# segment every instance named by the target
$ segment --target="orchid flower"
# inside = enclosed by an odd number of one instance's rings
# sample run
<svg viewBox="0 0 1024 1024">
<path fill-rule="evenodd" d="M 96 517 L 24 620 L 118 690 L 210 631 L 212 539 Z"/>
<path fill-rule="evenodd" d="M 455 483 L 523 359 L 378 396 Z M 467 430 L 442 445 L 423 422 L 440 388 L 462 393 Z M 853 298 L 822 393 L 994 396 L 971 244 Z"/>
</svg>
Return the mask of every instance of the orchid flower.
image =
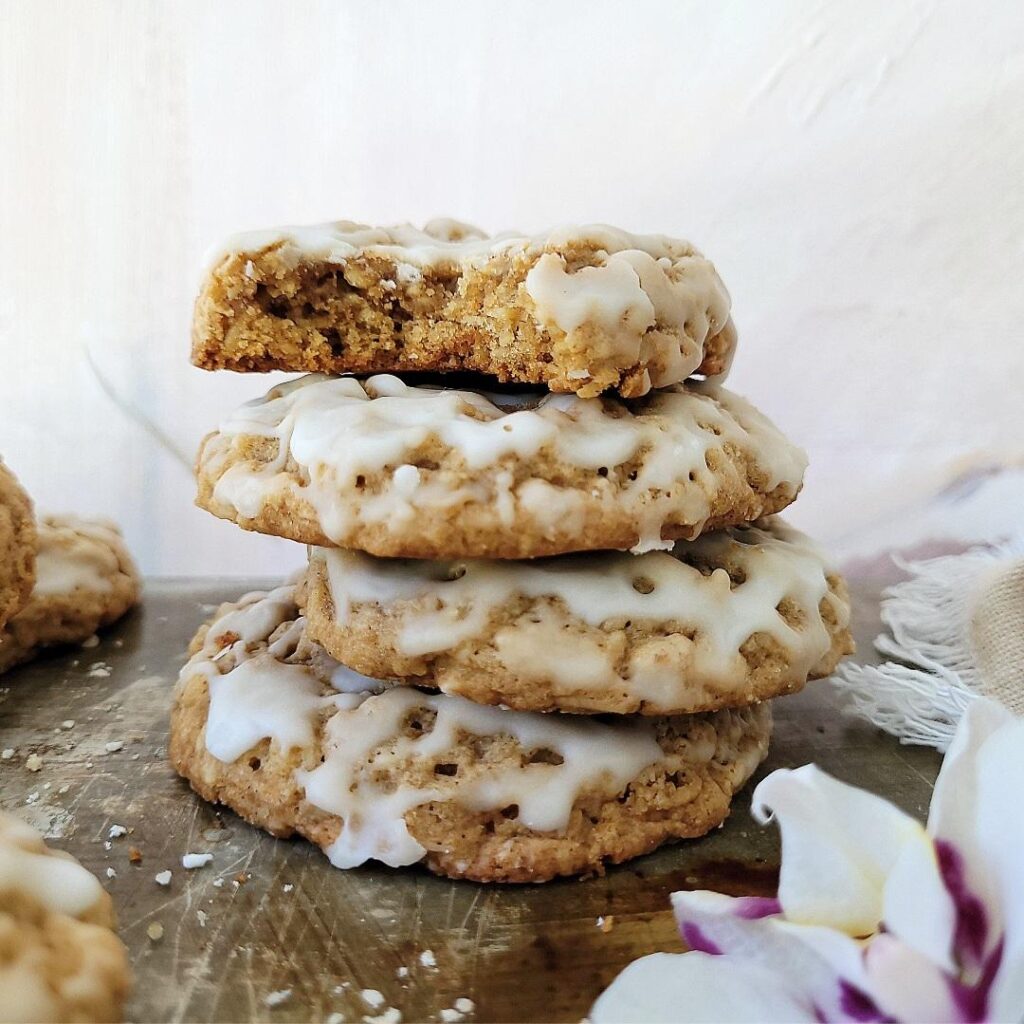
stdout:
<svg viewBox="0 0 1024 1024">
<path fill-rule="evenodd" d="M 813 766 L 774 772 L 762 781 L 753 794 L 753 814 L 762 824 L 774 819 L 781 831 L 782 860 L 778 898 L 730 897 L 709 891 L 677 892 L 671 897 L 683 938 L 691 951 L 680 954 L 657 953 L 630 964 L 597 1001 L 589 1017 L 595 1023 L 723 1021 L 1024 1021 L 1024 722 L 994 702 L 980 698 L 972 702 L 960 723 L 936 783 L 926 827 L 879 797 L 837 781 Z"/>
</svg>

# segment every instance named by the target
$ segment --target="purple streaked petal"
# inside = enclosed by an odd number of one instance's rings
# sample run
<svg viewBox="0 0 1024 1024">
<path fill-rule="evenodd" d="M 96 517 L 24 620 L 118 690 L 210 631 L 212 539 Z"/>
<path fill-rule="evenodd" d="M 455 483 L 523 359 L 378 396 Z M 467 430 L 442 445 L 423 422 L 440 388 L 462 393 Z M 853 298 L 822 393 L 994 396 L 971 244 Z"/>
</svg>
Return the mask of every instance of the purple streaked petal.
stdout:
<svg viewBox="0 0 1024 1024">
<path fill-rule="evenodd" d="M 734 903 L 732 912 L 735 916 L 747 920 L 755 920 L 772 916 L 780 915 L 782 911 L 781 903 L 777 898 L 767 897 L 737 897 Z"/>
<path fill-rule="evenodd" d="M 972 970 L 982 964 L 989 935 L 989 919 L 984 903 L 968 886 L 964 861 L 958 849 L 948 840 L 936 839 L 935 846 L 942 880 L 954 903 L 956 918 L 953 941 L 955 958 L 962 970 Z"/>
<path fill-rule="evenodd" d="M 840 995 L 839 1004 L 842 1011 L 851 1021 L 862 1022 L 875 1022 L 875 1024 L 893 1024 L 894 1018 L 885 1015 L 870 996 L 844 979 L 839 979 L 839 985 Z"/>
<path fill-rule="evenodd" d="M 1003 940 L 1000 940 L 990 954 L 985 958 L 980 977 L 975 984 L 969 985 L 951 978 L 949 984 L 950 995 L 961 1014 L 961 1020 L 967 1024 L 980 1024 L 989 1019 L 990 993 L 1002 962 L 1003 954 Z"/>
<path fill-rule="evenodd" d="M 684 942 L 692 950 L 716 956 L 721 955 L 723 951 L 718 944 L 711 940 L 699 926 L 692 922 L 683 922 L 680 931 Z"/>
</svg>

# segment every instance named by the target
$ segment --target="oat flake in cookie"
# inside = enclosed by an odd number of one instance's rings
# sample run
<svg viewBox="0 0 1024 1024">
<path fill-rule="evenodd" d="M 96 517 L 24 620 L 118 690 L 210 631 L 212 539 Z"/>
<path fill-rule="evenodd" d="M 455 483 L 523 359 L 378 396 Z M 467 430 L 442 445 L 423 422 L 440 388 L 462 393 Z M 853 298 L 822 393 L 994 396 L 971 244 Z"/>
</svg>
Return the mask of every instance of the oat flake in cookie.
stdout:
<svg viewBox="0 0 1024 1024">
<path fill-rule="evenodd" d="M 0 461 L 0 629 L 25 603 L 29 597 L 35 577 L 36 528 L 32 502 L 12 472 Z"/>
<path fill-rule="evenodd" d="M 43 648 L 84 642 L 99 629 L 116 621 L 138 602 L 140 594 L 139 575 L 117 527 L 107 521 L 82 519 L 72 516 L 50 516 L 39 520 L 35 584 L 28 602 L 0 631 L 0 672 L 28 660 Z"/>
<path fill-rule="evenodd" d="M 727 817 L 731 796 L 745 783 L 767 752 L 771 718 L 767 705 L 697 716 L 589 718 L 523 713 L 481 706 L 458 697 L 376 682 L 345 669 L 305 636 L 305 623 L 296 606 L 294 585 L 254 594 L 221 608 L 215 621 L 197 635 L 177 687 L 171 725 L 170 756 L 176 768 L 204 798 L 221 802 L 277 836 L 298 832 L 322 847 L 335 865 L 350 868 L 373 858 L 394 866 L 421 862 L 436 873 L 485 881 L 525 882 L 590 871 L 646 853 L 667 841 L 704 834 Z"/>
<path fill-rule="evenodd" d="M 518 710 L 605 713 L 683 714 L 739 706 L 797 691 L 811 678 L 826 676 L 852 647 L 846 586 L 807 537 L 775 518 L 754 526 L 734 528 L 676 544 L 674 551 L 640 554 L 599 552 L 523 562 L 380 559 L 357 551 L 313 548 L 304 604 L 308 635 L 341 662 L 366 675 L 428 685 L 482 703 L 504 705 Z"/>
<path fill-rule="evenodd" d="M 682 381 L 693 374 L 720 375 L 727 371 L 736 339 L 728 295 L 712 264 L 687 242 L 660 235 L 636 235 L 605 225 L 566 227 L 533 237 L 511 232 L 491 237 L 468 225 L 440 219 L 420 230 L 408 225 L 380 229 L 346 221 L 247 233 L 231 238 L 211 254 L 195 309 L 192 360 L 209 370 L 369 373 L 385 371 L 477 371 L 511 382 L 546 385 L 552 391 L 592 396 L 610 390 L 631 398 Z"/>
<path fill-rule="evenodd" d="M 16 818 L 0 812 L 0 1019 L 7 1021 L 40 1021 L 113 1022 L 122 1020 L 123 1005 L 131 984 L 126 949 L 114 934 L 115 920 L 111 900 L 96 878 L 72 857 L 47 848 L 38 832 Z"/>
<path fill-rule="evenodd" d="M 385 557 L 522 559 L 582 550 L 669 550 L 674 539 L 757 519 L 788 506 L 800 490 L 807 457 L 744 399 L 714 385 L 675 386 L 633 401 L 548 394 L 500 394 L 408 384 L 388 374 L 364 380 L 311 375 L 272 389 L 267 395 L 236 410 L 203 442 L 197 461 L 198 505 L 247 529 L 316 545 L 355 548 Z"/>
</svg>

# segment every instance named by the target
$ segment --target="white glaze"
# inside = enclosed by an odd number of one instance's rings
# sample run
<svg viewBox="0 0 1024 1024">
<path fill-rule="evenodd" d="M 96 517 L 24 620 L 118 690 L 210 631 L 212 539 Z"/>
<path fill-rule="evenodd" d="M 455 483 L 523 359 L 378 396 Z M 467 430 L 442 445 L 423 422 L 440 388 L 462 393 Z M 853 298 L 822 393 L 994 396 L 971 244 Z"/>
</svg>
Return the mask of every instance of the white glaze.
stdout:
<svg viewBox="0 0 1024 1024">
<path fill-rule="evenodd" d="M 640 414 L 612 415 L 631 408 L 614 401 L 548 394 L 497 405 L 486 393 L 408 385 L 391 375 L 376 375 L 365 381 L 310 375 L 278 387 L 230 415 L 200 457 L 206 471 L 217 477 L 213 499 L 243 518 L 257 518 L 266 500 L 287 491 L 312 503 L 324 534 L 341 544 L 356 524 L 401 523 L 423 511 L 470 505 L 494 505 L 503 525 L 515 523 L 516 511 L 544 532 L 578 521 L 594 502 L 629 512 L 641 536 L 635 552 L 672 547 L 660 538 L 664 522 L 679 515 L 699 528 L 709 517 L 717 483 L 705 460 L 708 452 L 730 442 L 748 453 L 767 478 L 767 489 L 783 486 L 795 494 L 807 463 L 804 452 L 788 443 L 770 422 L 742 399 L 714 385 L 670 389 L 651 397 Z M 593 493 L 536 478 L 514 483 L 511 466 L 527 464 L 545 452 L 575 470 L 607 471 L 608 487 L 596 475 Z M 439 444 L 463 463 L 470 478 L 460 487 L 411 465 L 429 442 Z M 280 447 L 276 461 L 257 467 L 246 461 L 227 466 L 233 440 L 242 437 L 274 438 Z M 359 478 L 387 472 L 391 480 L 377 494 L 366 496 L 358 485 Z M 617 469 L 640 455 L 643 461 L 634 480 Z M 309 482 L 303 485 L 283 470 L 289 457 Z"/>
<path fill-rule="evenodd" d="M 396 645 L 402 655 L 418 656 L 446 651 L 486 634 L 491 621 L 519 597 L 559 600 L 569 616 L 595 628 L 621 629 L 624 623 L 694 633 L 689 675 L 725 689 L 740 685 L 748 670 L 739 648 L 755 633 L 773 636 L 786 652 L 794 675 L 806 675 L 832 645 L 818 606 L 826 598 L 842 625 L 849 619 L 849 608 L 829 591 L 827 562 L 807 537 L 776 519 L 768 524 L 713 533 L 676 546 L 676 555 L 686 552 L 713 563 L 727 556 L 746 575 L 734 588 L 722 567 L 707 576 L 670 553 L 654 552 L 638 556 L 606 552 L 522 562 L 468 560 L 445 562 L 387 559 L 339 549 L 313 549 L 310 558 L 325 565 L 337 622 L 344 626 L 354 605 L 372 604 L 399 620 Z M 558 693 L 619 686 L 625 681 L 657 711 L 679 708 L 680 692 L 693 682 L 680 674 L 678 664 L 640 655 L 622 672 L 616 652 L 562 628 L 567 615 L 552 609 L 539 623 L 524 614 L 497 631 L 493 641 L 506 668 L 526 678 L 550 678 Z M 795 604 L 805 624 L 794 629 L 776 609 L 784 598 Z"/>
<path fill-rule="evenodd" d="M 121 535 L 113 525 L 101 521 L 85 520 L 69 517 L 51 517 L 39 523 L 36 574 L 33 597 L 44 597 L 68 594 L 79 589 L 106 595 L 112 588 L 114 578 L 128 559 Z"/>
<path fill-rule="evenodd" d="M 39 834 L 31 827 L 13 816 L 0 813 L 0 890 L 24 891 L 49 910 L 75 917 L 80 917 L 94 907 L 101 898 L 103 890 L 98 880 L 78 862 L 48 850 Z"/>
<path fill-rule="evenodd" d="M 613 725 L 582 718 L 522 713 L 476 705 L 455 696 L 425 694 L 400 686 L 378 691 L 383 684 L 345 671 L 320 651 L 315 673 L 309 660 L 285 661 L 295 655 L 304 622 L 293 603 L 287 607 L 289 586 L 264 595 L 250 594 L 210 627 L 202 647 L 181 670 L 181 685 L 201 673 L 208 681 L 212 703 L 205 732 L 205 748 L 216 758 L 232 762 L 265 738 L 282 750 L 314 744 L 316 718 L 329 711 L 322 738 L 324 762 L 312 771 L 295 772 L 309 802 L 344 819 L 343 831 L 327 852 L 336 865 L 349 868 L 373 857 L 393 865 L 413 863 L 426 853 L 405 828 L 404 815 L 409 809 L 433 800 L 453 800 L 480 812 L 518 803 L 523 824 L 543 832 L 565 829 L 573 804 L 583 790 L 614 795 L 646 767 L 663 758 L 652 723 L 625 717 Z M 388 793 L 374 780 L 375 773 L 412 764 L 429 766 L 460 745 L 466 735 L 489 736 L 512 735 L 526 751 L 545 749 L 560 753 L 564 763 L 480 768 L 468 779 L 434 776 L 430 787 L 403 785 Z M 432 730 L 416 739 L 402 734 L 406 714 L 413 708 L 428 708 L 437 713 Z M 323 693 L 324 667 L 332 683 L 357 692 Z"/>
</svg>

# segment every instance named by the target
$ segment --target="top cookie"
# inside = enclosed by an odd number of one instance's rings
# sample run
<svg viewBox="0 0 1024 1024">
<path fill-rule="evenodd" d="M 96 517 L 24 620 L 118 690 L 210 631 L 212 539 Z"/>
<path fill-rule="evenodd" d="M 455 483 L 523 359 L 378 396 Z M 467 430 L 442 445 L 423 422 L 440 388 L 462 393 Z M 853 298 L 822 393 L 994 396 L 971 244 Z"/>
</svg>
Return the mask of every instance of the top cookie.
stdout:
<svg viewBox="0 0 1024 1024">
<path fill-rule="evenodd" d="M 38 833 L 18 819 L 0 812 L 0 1019 L 14 1021 L 66 1021 L 93 1022 L 120 1021 L 130 981 L 126 950 L 113 933 L 114 917 L 111 900 L 96 878 L 68 854 L 48 849 Z"/>
<path fill-rule="evenodd" d="M 727 292 L 712 264 L 687 242 L 660 235 L 635 235 L 604 225 L 566 227 L 533 237 L 512 232 L 491 236 L 453 220 L 435 220 L 420 230 L 408 225 L 380 229 L 346 221 L 241 234 L 228 240 L 210 259 L 195 309 L 192 358 L 195 365 L 212 370 L 356 373 L 415 371 L 477 371 L 505 381 L 545 385 L 552 390 L 590 397 L 611 390 L 632 398 L 696 374 L 719 375 L 727 371 L 736 337 Z"/>
<path fill-rule="evenodd" d="M 0 628 L 28 601 L 35 578 L 36 530 L 32 502 L 11 471 L 0 460 Z"/>
</svg>

